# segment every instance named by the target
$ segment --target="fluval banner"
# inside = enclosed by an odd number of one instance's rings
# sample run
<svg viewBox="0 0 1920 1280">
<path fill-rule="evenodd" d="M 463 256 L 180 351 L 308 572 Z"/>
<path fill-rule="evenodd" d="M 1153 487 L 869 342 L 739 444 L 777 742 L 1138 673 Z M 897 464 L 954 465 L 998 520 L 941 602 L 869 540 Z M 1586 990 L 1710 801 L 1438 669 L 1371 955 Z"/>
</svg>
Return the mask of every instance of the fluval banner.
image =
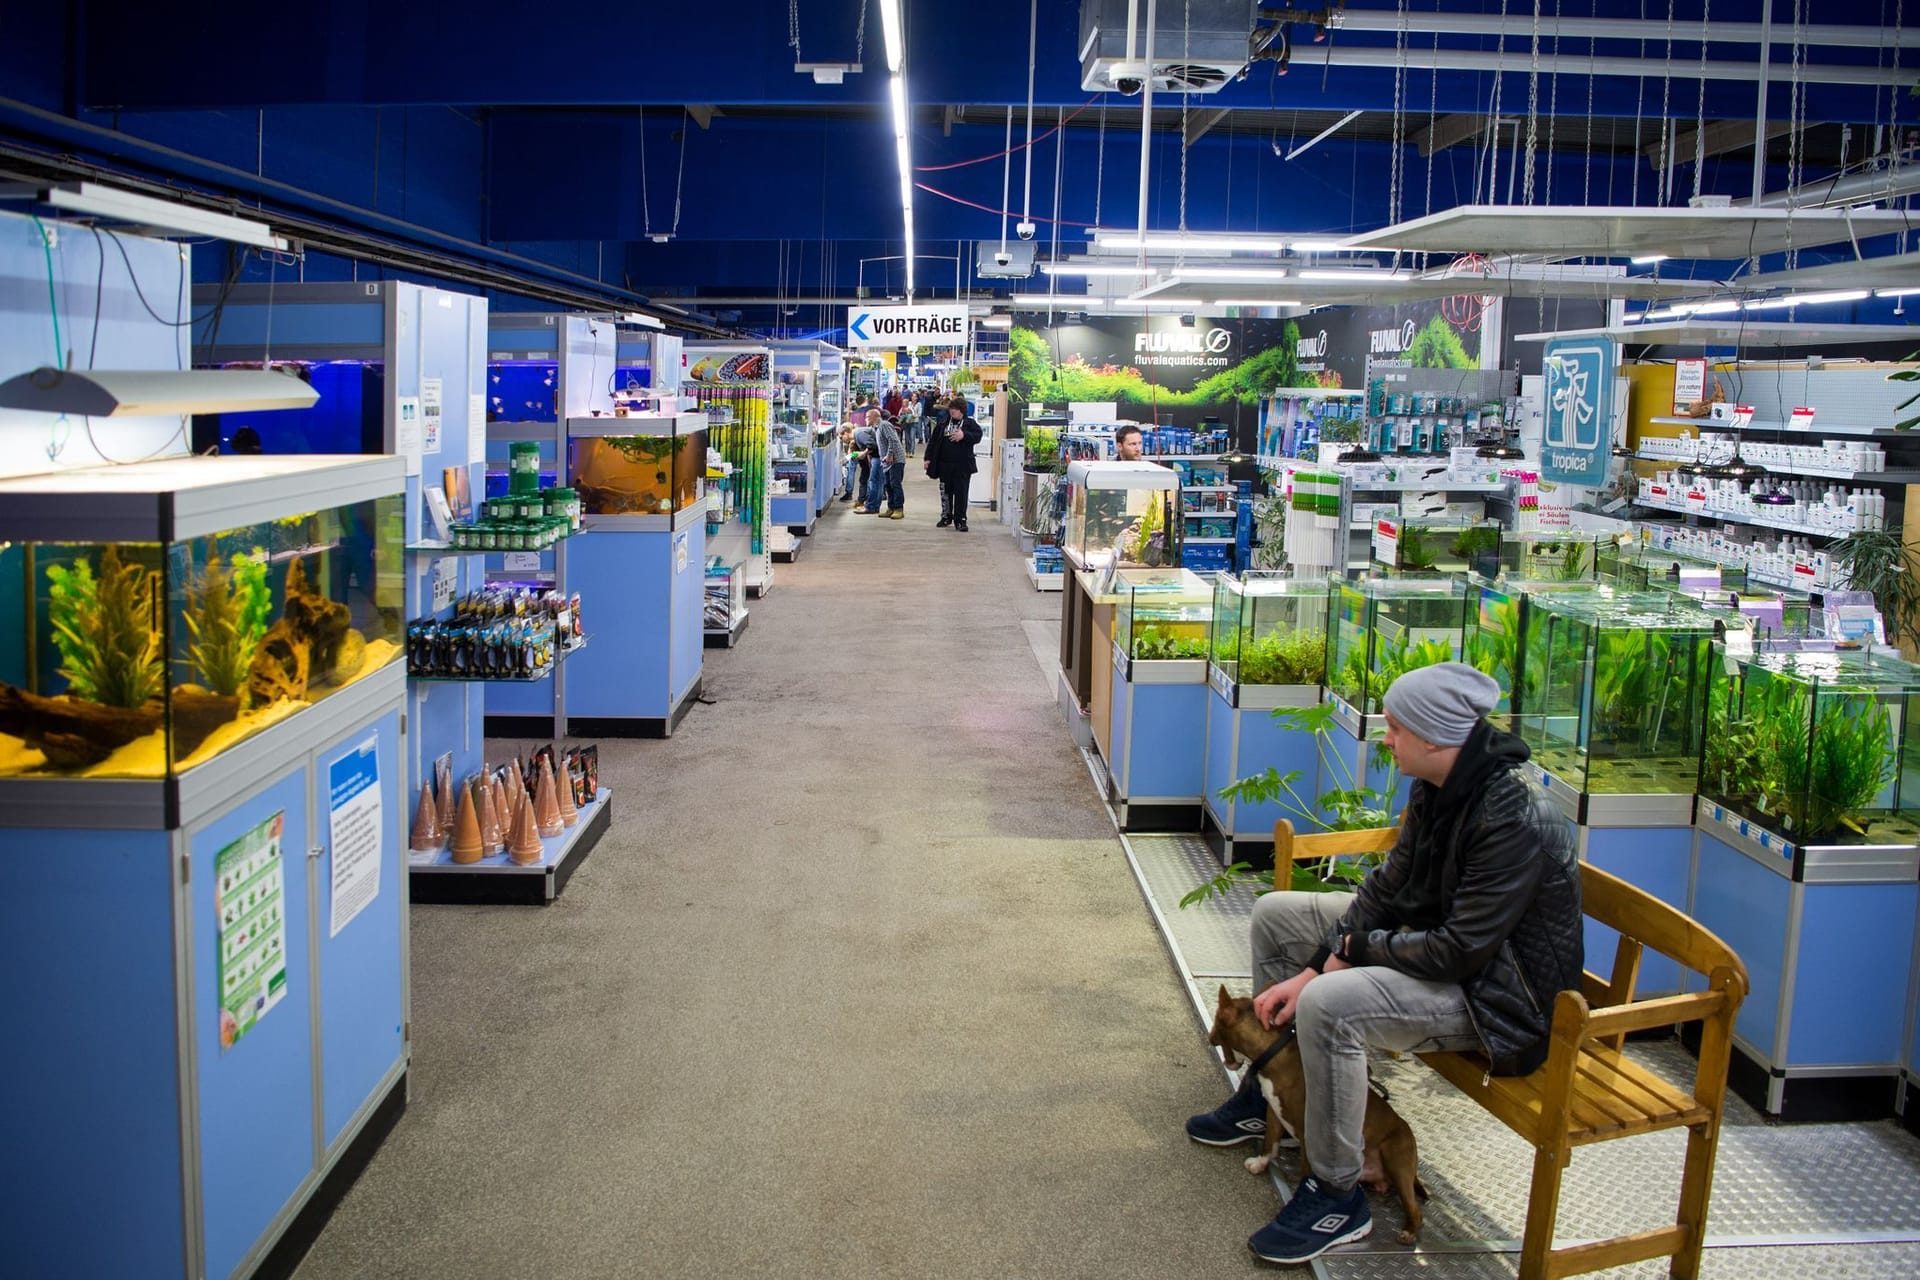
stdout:
<svg viewBox="0 0 1920 1280">
<path fill-rule="evenodd" d="M 968 310 L 964 304 L 911 306 L 848 306 L 848 347 L 885 348 L 902 348 L 932 346 L 964 346 L 968 337 Z"/>
</svg>

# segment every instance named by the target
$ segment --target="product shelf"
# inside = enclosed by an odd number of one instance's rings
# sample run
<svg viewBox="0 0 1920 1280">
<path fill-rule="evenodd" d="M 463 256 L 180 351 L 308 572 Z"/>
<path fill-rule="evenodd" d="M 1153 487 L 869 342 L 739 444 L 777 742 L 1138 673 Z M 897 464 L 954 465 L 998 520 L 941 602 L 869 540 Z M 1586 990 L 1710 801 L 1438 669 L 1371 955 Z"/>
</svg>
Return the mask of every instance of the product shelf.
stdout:
<svg viewBox="0 0 1920 1280">
<path fill-rule="evenodd" d="M 1799 524 L 1791 521 L 1715 510 L 1693 510 L 1684 505 L 1664 504 L 1637 497 L 1632 500 L 1633 505 L 1671 513 L 1770 528 L 1801 535 L 1832 539 L 1843 538 L 1855 530 L 1825 530 Z"/>
<path fill-rule="evenodd" d="M 1765 462 L 1753 464 L 1772 474 L 1799 477 L 1832 479 L 1850 482 L 1887 484 L 1901 486 L 1920 483 L 1920 469 L 1908 469 L 1873 471 L 1857 471 L 1814 467 L 1784 463 Z M 1637 452 L 1632 457 L 1637 461 L 1683 465 L 1695 465 L 1696 459 L 1683 458 Z"/>
<path fill-rule="evenodd" d="M 1819 423 L 1803 428 L 1791 427 L 1785 424 L 1753 422 L 1739 428 L 1729 422 L 1672 416 L 1649 419 L 1652 423 L 1660 425 L 1689 426 L 1704 431 L 1747 434 L 1756 433 L 1811 437 L 1830 436 L 1872 437 L 1894 439 L 1907 437 L 1908 433 L 1889 427 L 1872 427 Z"/>
<path fill-rule="evenodd" d="M 484 676 L 470 677 L 409 674 L 409 680 L 426 683 L 457 683 L 492 684 L 536 683 L 550 678 L 561 662 L 584 649 L 591 639 L 590 635 L 582 639 L 579 643 L 557 651 L 553 662 L 537 673 L 515 676 Z"/>
<path fill-rule="evenodd" d="M 1027 575 L 1037 591 L 1046 592 L 1057 592 L 1064 589 L 1065 572 L 1051 573 L 1042 573 L 1038 571 L 1032 558 L 1028 558 L 1026 562 Z"/>
<path fill-rule="evenodd" d="M 514 904 L 543 905 L 555 899 L 610 825 L 612 790 L 603 785 L 593 803 L 581 808 L 576 826 L 542 842 L 542 857 L 528 866 L 516 864 L 503 852 L 470 864 L 454 864 L 449 850 L 408 854 L 410 898 L 413 903 L 444 904 Z"/>
</svg>

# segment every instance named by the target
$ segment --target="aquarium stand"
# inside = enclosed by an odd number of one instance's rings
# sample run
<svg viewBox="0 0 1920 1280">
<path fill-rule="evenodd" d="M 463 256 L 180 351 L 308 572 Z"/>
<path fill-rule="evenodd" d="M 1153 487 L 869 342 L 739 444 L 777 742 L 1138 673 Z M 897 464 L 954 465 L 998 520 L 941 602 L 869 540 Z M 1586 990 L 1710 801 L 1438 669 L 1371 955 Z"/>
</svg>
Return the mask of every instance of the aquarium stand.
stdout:
<svg viewBox="0 0 1920 1280">
<path fill-rule="evenodd" d="M 663 717 L 629 716 L 574 716 L 569 718 L 569 732 L 573 737 L 669 738 L 702 695 L 704 675 L 697 677 L 674 704 L 669 714 Z"/>
<path fill-rule="evenodd" d="M 538 862 L 525 866 L 513 863 L 505 854 L 492 855 L 474 864 L 455 864 L 446 850 L 431 854 L 409 854 L 410 900 L 416 904 L 546 905 L 560 896 L 571 877 L 610 827 L 612 791 L 604 786 L 594 801 L 579 811 L 580 823 L 558 836 L 543 840 L 543 856 Z"/>
<path fill-rule="evenodd" d="M 1272 711 L 1283 708 L 1311 708 L 1321 701 L 1319 685 L 1245 685 L 1232 680 L 1224 669 L 1210 665 L 1209 677 L 1202 835 L 1223 866 L 1244 861 L 1260 871 L 1273 867 L 1273 830 L 1275 822 L 1290 815 L 1277 804 L 1229 800 L 1220 795 L 1222 788 L 1271 766 L 1281 774 L 1297 770 L 1306 778 L 1317 778 L 1320 763 L 1314 734 L 1275 722 Z"/>
</svg>

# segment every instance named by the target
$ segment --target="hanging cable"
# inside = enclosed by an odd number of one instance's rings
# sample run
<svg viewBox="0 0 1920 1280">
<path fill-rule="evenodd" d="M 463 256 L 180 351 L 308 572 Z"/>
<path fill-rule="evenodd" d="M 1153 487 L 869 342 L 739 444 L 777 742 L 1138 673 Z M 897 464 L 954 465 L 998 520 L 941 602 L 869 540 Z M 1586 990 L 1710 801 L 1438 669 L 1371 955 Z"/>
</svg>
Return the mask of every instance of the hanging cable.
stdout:
<svg viewBox="0 0 1920 1280">
<path fill-rule="evenodd" d="M 1637 206 L 1640 177 L 1641 140 L 1645 91 L 1644 76 L 1637 76 L 1635 126 L 1631 166 L 1632 178 L 1630 204 Z M 1640 19 L 1641 29 L 1645 28 L 1647 0 L 1640 0 Z M 1644 38 L 1639 41 L 1639 64 L 1644 64 L 1646 52 Z"/>
<path fill-rule="evenodd" d="M 1702 194 L 1705 157 L 1705 115 L 1704 111 L 1708 48 L 1706 36 L 1710 22 L 1710 0 L 1703 0 L 1702 33 L 1700 56 L 1700 81 L 1697 107 L 1692 195 L 1696 202 Z"/>
<path fill-rule="evenodd" d="M 1664 206 L 1670 202 L 1670 181 L 1672 158 L 1670 154 L 1670 99 L 1675 12 L 1673 0 L 1668 0 L 1668 11 L 1666 27 L 1666 49 L 1660 121 L 1659 171 L 1657 175 L 1657 203 Z"/>
<path fill-rule="evenodd" d="M 1535 171 L 1538 133 L 1538 95 L 1541 0 L 1534 0 L 1530 47 L 1529 87 L 1527 128 L 1524 149 L 1524 163 L 1522 181 L 1524 205 L 1534 204 Z"/>
<path fill-rule="evenodd" d="M 1001 151 L 954 162 L 913 166 L 913 172 L 937 172 L 967 167 L 1001 159 L 1010 153 L 1019 153 L 1031 145 L 1036 146 L 1044 142 L 1059 132 L 1065 123 L 1070 123 L 1096 102 L 1104 98 L 1104 94 L 1096 94 L 1091 96 L 1080 106 L 1053 127 L 1033 138 L 1031 144 L 1014 145 Z M 1104 115 L 1104 101 L 1101 108 Z"/>
<path fill-rule="evenodd" d="M 1011 135 L 1013 119 L 1012 108 L 1009 107 L 1006 115 L 1005 130 L 1007 145 L 1004 151 L 1003 174 L 1003 198 L 1002 196 L 1000 247 L 1003 254 L 1007 251 L 1009 214 L 1006 207 L 1010 204 L 1010 175 L 1013 150 L 1011 144 Z"/>
<path fill-rule="evenodd" d="M 1178 214 L 1178 229 L 1181 238 L 1176 254 L 1176 270 L 1185 264 L 1185 238 L 1187 230 L 1187 194 L 1189 139 L 1188 125 L 1191 92 L 1183 88 L 1182 94 L 1180 126 L 1181 133 Z M 1190 66 L 1190 22 L 1191 0 L 1185 0 L 1183 11 L 1183 40 L 1182 67 Z"/>
<path fill-rule="evenodd" d="M 642 182 L 643 234 L 646 238 L 651 239 L 650 217 L 650 205 L 648 197 L 646 149 L 646 131 L 644 117 L 644 107 L 636 106 L 639 120 L 639 138 L 640 166 Z"/>
<path fill-rule="evenodd" d="M 678 169 L 676 180 L 673 221 L 670 233 L 676 238 L 681 219 L 682 197 L 684 186 L 684 163 L 687 138 L 689 131 L 689 115 L 683 107 Z"/>
<path fill-rule="evenodd" d="M 1053 262 L 1058 263 L 1059 223 L 1060 206 L 1062 195 L 1062 182 L 1065 136 L 1057 125 L 1055 131 L 1060 135 L 1060 141 L 1056 146 L 1056 160 L 1053 187 L 1053 205 L 1052 232 L 1050 256 Z M 1064 116 L 1064 108 L 1057 108 L 1057 114 Z"/>
<path fill-rule="evenodd" d="M 1038 0 L 1030 0 L 1030 33 L 1027 106 L 1024 152 L 1025 176 L 1024 184 L 1022 224 L 1030 224 L 1031 194 L 1031 166 L 1033 135 L 1033 115 L 1035 72 L 1037 61 L 1037 14 Z"/>
<path fill-rule="evenodd" d="M 868 7 L 868 0 L 861 0 L 860 6 L 856 22 L 856 50 L 855 65 L 864 68 L 864 37 Z"/>
<path fill-rule="evenodd" d="M 1395 45 L 1396 54 L 1393 87 L 1393 106 L 1391 122 L 1388 222 L 1393 225 L 1401 221 L 1401 190 L 1404 167 L 1402 140 L 1404 132 L 1404 89 L 1406 74 L 1408 0 L 1398 0 Z"/>
<path fill-rule="evenodd" d="M 799 32 L 798 0 L 789 0 L 788 8 L 789 24 L 789 32 L 788 45 L 792 50 L 796 64 L 802 61 Z"/>
<path fill-rule="evenodd" d="M 1100 224 L 1102 202 L 1104 169 L 1104 140 L 1106 120 L 1106 104 L 1102 95 L 1099 118 L 1096 165 L 1096 194 L 1094 214 L 1094 226 Z"/>
<path fill-rule="evenodd" d="M 1430 215 L 1432 211 L 1433 174 L 1438 150 L 1435 144 L 1435 130 L 1437 122 L 1437 93 L 1439 69 L 1439 35 L 1436 30 L 1433 37 L 1433 69 L 1430 75 L 1430 98 L 1427 137 L 1425 214 Z"/>
<path fill-rule="evenodd" d="M 913 185 L 917 189 L 966 207 L 1001 216 L 1005 218 L 1012 216 L 1011 211 L 1003 207 L 999 208 L 986 204 L 970 200 L 933 187 L 923 182 L 916 181 Z M 1072 219 L 1060 218 L 1061 225 L 1088 228 L 1094 227 L 1098 224 L 1079 221 Z M 1050 221 L 1045 218 L 1036 218 L 1036 221 Z"/>
<path fill-rule="evenodd" d="M 1805 126 L 1805 99 L 1801 73 L 1804 42 L 1804 0 L 1794 0 L 1788 161 L 1785 266 L 1790 270 L 1798 267 L 1798 252 L 1794 244 L 1794 217 L 1800 194 L 1803 158 L 1801 141 Z"/>
<path fill-rule="evenodd" d="M 1554 0 L 1554 26 L 1552 60 L 1553 70 L 1549 73 L 1550 87 L 1550 96 L 1548 113 L 1547 156 L 1544 166 L 1544 204 L 1552 205 L 1552 188 L 1558 108 L 1557 101 L 1560 58 L 1559 34 L 1561 15 L 1561 0 Z"/>
</svg>

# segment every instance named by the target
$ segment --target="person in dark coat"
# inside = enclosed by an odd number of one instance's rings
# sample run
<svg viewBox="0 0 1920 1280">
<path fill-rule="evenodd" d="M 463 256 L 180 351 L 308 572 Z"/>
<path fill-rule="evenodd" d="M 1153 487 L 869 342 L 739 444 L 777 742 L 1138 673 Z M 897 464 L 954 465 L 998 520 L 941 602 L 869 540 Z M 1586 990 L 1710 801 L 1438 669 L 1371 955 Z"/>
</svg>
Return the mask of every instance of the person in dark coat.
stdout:
<svg viewBox="0 0 1920 1280">
<path fill-rule="evenodd" d="M 941 484 L 942 511 L 937 527 L 951 527 L 962 532 L 967 531 L 967 501 L 971 477 L 977 469 L 974 447 L 982 439 L 982 428 L 968 413 L 965 401 L 957 396 L 947 403 L 944 412 L 945 420 L 931 432 L 925 457 L 927 474 Z"/>
</svg>

